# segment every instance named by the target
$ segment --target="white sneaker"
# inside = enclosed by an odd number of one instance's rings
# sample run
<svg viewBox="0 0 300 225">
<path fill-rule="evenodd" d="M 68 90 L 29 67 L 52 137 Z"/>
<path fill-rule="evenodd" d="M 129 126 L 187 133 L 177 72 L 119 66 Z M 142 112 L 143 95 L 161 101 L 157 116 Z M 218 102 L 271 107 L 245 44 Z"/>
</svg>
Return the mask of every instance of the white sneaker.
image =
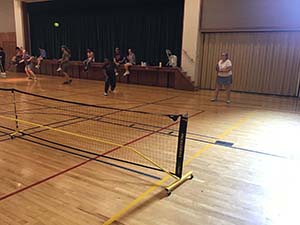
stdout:
<svg viewBox="0 0 300 225">
<path fill-rule="evenodd" d="M 214 102 L 218 100 L 215 98 L 213 98 L 209 101 Z"/>
<path fill-rule="evenodd" d="M 123 76 L 126 76 L 130 74 L 130 71 L 129 73 L 128 71 L 124 73 Z"/>
<path fill-rule="evenodd" d="M 35 68 L 38 69 L 41 67 L 38 65 L 36 65 Z"/>
<path fill-rule="evenodd" d="M 229 104 L 231 103 L 231 100 L 227 100 L 226 103 Z"/>
<path fill-rule="evenodd" d="M 104 91 L 104 96 L 108 96 L 109 95 L 105 92 Z"/>
<path fill-rule="evenodd" d="M 5 78 L 6 77 L 6 73 L 4 72 L 2 72 L 1 75 L 1 77 Z"/>
<path fill-rule="evenodd" d="M 63 71 L 62 70 L 62 68 L 60 66 L 57 70 L 57 72 Z"/>
</svg>

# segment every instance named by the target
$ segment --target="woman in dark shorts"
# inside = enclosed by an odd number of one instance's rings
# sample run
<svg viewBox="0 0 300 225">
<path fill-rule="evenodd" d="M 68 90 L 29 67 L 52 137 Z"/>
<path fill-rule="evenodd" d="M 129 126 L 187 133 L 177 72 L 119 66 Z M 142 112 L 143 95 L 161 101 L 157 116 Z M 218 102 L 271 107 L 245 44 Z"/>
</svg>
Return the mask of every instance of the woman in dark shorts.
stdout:
<svg viewBox="0 0 300 225">
<path fill-rule="evenodd" d="M 228 53 L 222 53 L 221 57 L 223 57 L 221 59 L 216 66 L 216 71 L 217 69 L 218 74 L 216 82 L 216 87 L 215 94 L 214 98 L 211 99 L 212 102 L 217 101 L 220 89 L 224 86 L 226 90 L 227 96 L 227 98 L 226 103 L 229 104 L 231 103 L 230 94 L 232 82 L 232 62 L 229 60 Z"/>
<path fill-rule="evenodd" d="M 69 48 L 67 46 L 63 45 L 62 47 L 61 45 L 62 57 L 63 58 L 59 59 L 60 65 L 58 69 L 57 68 L 58 73 L 61 70 L 64 75 L 66 79 L 63 83 L 64 84 L 71 84 L 72 80 L 68 74 L 68 70 L 70 63 L 71 52 Z"/>
<path fill-rule="evenodd" d="M 24 62 L 25 66 L 25 72 L 29 80 L 30 79 L 37 80 L 36 76 L 33 71 L 33 66 L 32 61 L 33 57 L 29 55 L 29 53 L 25 50 L 23 50 L 23 54 L 22 59 L 19 63 Z"/>
</svg>

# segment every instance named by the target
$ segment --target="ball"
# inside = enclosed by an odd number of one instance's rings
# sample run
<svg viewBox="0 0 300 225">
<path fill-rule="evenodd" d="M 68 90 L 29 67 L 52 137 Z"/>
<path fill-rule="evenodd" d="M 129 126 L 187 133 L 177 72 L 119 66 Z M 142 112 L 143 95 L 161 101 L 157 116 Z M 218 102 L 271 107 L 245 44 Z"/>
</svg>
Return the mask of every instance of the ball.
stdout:
<svg viewBox="0 0 300 225">
<path fill-rule="evenodd" d="M 57 22 L 55 22 L 53 23 L 54 27 L 59 27 L 60 24 Z"/>
</svg>

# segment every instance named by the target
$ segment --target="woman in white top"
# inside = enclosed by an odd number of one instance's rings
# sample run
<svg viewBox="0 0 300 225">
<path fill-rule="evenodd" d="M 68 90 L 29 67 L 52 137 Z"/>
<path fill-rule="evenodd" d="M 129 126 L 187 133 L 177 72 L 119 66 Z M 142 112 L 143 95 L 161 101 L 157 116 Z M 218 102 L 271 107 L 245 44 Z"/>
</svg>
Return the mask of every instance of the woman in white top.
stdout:
<svg viewBox="0 0 300 225">
<path fill-rule="evenodd" d="M 222 57 L 221 59 L 216 66 L 216 70 L 218 73 L 217 79 L 216 82 L 216 87 L 215 94 L 214 98 L 211 99 L 211 101 L 217 101 L 218 96 L 219 92 L 223 85 L 225 87 L 227 95 L 227 99 L 226 102 L 228 105 L 231 101 L 230 99 L 230 95 L 232 80 L 232 64 L 228 57 L 228 53 L 222 53 Z"/>
</svg>

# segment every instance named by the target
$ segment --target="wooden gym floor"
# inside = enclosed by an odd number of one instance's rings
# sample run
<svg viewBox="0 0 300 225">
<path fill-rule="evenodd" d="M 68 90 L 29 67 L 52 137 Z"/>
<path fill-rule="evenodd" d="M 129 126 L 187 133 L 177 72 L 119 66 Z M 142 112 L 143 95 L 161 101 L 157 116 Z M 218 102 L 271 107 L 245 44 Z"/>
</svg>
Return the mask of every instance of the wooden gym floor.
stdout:
<svg viewBox="0 0 300 225">
<path fill-rule="evenodd" d="M 209 100 L 214 92 L 206 91 L 188 92 L 161 88 L 121 84 L 117 86 L 117 92 L 107 97 L 103 97 L 103 82 L 87 80 L 74 80 L 71 86 L 63 86 L 61 77 L 40 76 L 38 81 L 28 81 L 23 74 L 9 73 L 7 78 L 0 78 L 0 88 L 12 88 L 62 99 L 121 108 L 135 108 L 135 110 L 166 113 L 189 113 L 188 139 L 186 144 L 185 171 L 193 170 L 194 179 L 186 182 L 167 197 L 161 185 L 169 184 L 171 179 L 160 173 L 152 172 L 163 180 L 152 179 L 146 176 L 69 154 L 17 138 L 12 140 L 6 138 L 1 128 L 0 153 L 0 225 L 92 225 L 107 224 L 142 225 L 266 225 L 300 224 L 298 215 L 298 204 L 300 200 L 299 164 L 300 156 L 299 140 L 300 128 L 300 99 L 292 98 L 236 93 L 232 94 L 232 104 L 228 105 L 223 101 L 212 103 Z M 224 146 L 213 143 L 218 140 L 233 143 L 233 146 Z"/>
</svg>

